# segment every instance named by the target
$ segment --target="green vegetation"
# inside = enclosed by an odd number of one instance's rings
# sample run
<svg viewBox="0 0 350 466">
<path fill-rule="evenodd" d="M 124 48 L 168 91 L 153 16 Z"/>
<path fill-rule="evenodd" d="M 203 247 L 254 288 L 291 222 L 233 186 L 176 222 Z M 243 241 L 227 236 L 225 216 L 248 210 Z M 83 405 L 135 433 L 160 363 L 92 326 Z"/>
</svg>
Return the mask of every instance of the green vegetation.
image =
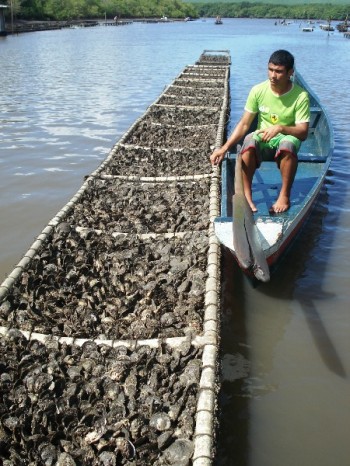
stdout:
<svg viewBox="0 0 350 466">
<path fill-rule="evenodd" d="M 238 3 L 242 4 L 253 3 L 281 5 L 287 6 L 304 5 L 314 5 L 327 4 L 328 6 L 335 5 L 345 5 L 350 6 L 348 0 L 263 0 L 259 1 L 259 0 L 248 2 L 242 2 L 242 0 L 206 0 L 204 3 L 203 0 L 185 0 L 189 3 L 196 3 L 194 4 L 201 3 L 211 4 L 226 3 Z"/>
<path fill-rule="evenodd" d="M 106 17 L 111 19 L 118 15 L 118 18 L 140 18 L 144 17 L 155 18 L 160 18 L 164 15 L 170 18 L 184 18 L 189 16 L 196 17 L 197 15 L 195 6 L 191 4 L 185 3 L 180 0 L 8 0 L 7 3 L 9 7 L 7 12 L 10 16 L 11 5 L 17 19 L 34 20 L 62 20 L 81 19 L 102 18 Z"/>
<path fill-rule="evenodd" d="M 272 4 L 241 2 L 238 3 L 221 1 L 219 2 L 195 2 L 199 16 L 211 17 L 218 15 L 223 17 L 242 18 L 247 18 L 251 17 L 258 18 L 278 18 L 301 19 L 325 19 L 344 20 L 350 12 L 350 5 L 320 4 L 310 4 L 290 5 L 288 1 L 283 4 Z"/>
<path fill-rule="evenodd" d="M 344 20 L 350 12 L 350 4 L 345 4 L 343 0 L 265 0 L 261 2 L 244 2 L 236 0 L 220 0 L 219 2 L 211 0 L 186 0 L 186 2 L 179 0 L 7 0 L 8 8 L 7 15 L 13 14 L 17 19 L 32 20 L 73 20 L 78 19 L 115 18 L 160 18 L 165 15 L 169 18 L 184 18 L 189 16 L 196 18 L 200 16 L 209 17 L 217 16 L 238 18 L 239 17 L 274 18 L 307 19 L 325 19 Z"/>
</svg>

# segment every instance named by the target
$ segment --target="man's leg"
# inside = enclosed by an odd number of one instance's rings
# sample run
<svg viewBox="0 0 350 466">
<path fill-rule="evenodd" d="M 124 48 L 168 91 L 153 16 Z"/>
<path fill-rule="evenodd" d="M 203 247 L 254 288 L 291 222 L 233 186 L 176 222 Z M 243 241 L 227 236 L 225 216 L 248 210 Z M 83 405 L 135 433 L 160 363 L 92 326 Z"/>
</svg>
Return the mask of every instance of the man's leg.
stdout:
<svg viewBox="0 0 350 466">
<path fill-rule="evenodd" d="M 281 213 L 287 211 L 290 207 L 290 198 L 291 190 L 294 180 L 295 175 L 297 170 L 298 161 L 296 156 L 289 152 L 282 151 L 279 155 L 280 162 L 279 166 L 281 174 L 282 180 L 282 186 L 278 197 L 276 201 L 270 209 L 270 213 Z"/>
<path fill-rule="evenodd" d="M 257 163 L 255 149 L 251 148 L 247 150 L 242 154 L 242 170 L 243 186 L 246 199 L 253 213 L 258 211 L 253 201 L 252 196 L 252 183 L 253 177 L 257 167 Z"/>
</svg>

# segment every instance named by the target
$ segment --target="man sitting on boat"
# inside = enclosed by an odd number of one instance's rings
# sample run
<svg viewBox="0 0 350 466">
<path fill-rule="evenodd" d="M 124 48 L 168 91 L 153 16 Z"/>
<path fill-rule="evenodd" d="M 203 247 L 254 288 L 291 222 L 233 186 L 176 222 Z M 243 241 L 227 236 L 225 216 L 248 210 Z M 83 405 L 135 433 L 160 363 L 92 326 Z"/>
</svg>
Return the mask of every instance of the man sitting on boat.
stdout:
<svg viewBox="0 0 350 466">
<path fill-rule="evenodd" d="M 304 89 L 292 82 L 291 78 L 294 72 L 294 56 L 286 50 L 277 50 L 271 56 L 268 63 L 268 79 L 252 88 L 247 99 L 243 115 L 227 141 L 221 148 L 214 151 L 210 158 L 212 164 L 217 165 L 222 161 L 227 151 L 241 140 L 246 134 L 241 151 L 242 156 L 243 184 L 245 196 L 253 212 L 258 211 L 252 199 L 252 182 L 255 171 L 260 165 L 262 160 L 275 160 L 281 173 L 282 181 L 281 189 L 277 199 L 270 209 L 271 214 L 286 212 L 290 206 L 290 194 L 298 163 L 297 154 L 302 141 L 307 138 L 310 118 L 310 107 L 308 94 Z M 247 134 L 256 116 L 258 115 L 257 131 Z"/>
</svg>

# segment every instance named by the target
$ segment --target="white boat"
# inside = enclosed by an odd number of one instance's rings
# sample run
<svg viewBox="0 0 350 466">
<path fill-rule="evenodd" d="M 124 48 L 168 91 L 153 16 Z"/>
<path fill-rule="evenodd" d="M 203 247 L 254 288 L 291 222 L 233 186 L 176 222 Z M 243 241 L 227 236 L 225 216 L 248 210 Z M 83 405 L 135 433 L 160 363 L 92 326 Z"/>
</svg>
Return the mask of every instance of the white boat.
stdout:
<svg viewBox="0 0 350 466">
<path fill-rule="evenodd" d="M 323 30 L 328 31 L 334 31 L 334 27 L 329 24 L 320 24 L 320 28 Z"/>
</svg>

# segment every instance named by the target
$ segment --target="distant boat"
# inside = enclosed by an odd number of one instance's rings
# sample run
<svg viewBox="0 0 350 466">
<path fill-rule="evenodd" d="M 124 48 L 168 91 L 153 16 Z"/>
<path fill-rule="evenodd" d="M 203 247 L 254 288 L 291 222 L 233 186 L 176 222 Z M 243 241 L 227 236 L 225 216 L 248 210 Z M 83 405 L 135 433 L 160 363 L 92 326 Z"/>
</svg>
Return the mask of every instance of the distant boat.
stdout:
<svg viewBox="0 0 350 466">
<path fill-rule="evenodd" d="M 346 18 L 344 22 L 338 24 L 336 27 L 339 32 L 347 32 L 348 30 L 348 16 L 346 16 Z"/>
<path fill-rule="evenodd" d="M 313 32 L 314 30 L 314 28 L 312 27 L 303 27 L 302 30 L 304 32 Z"/>
<path fill-rule="evenodd" d="M 334 31 L 334 27 L 329 24 L 320 24 L 320 28 L 323 30 L 328 31 Z"/>
<path fill-rule="evenodd" d="M 348 30 L 348 25 L 344 23 L 341 23 L 336 26 L 338 31 L 341 32 L 347 32 Z"/>
<path fill-rule="evenodd" d="M 223 24 L 223 23 L 220 16 L 217 16 L 215 22 L 216 25 L 220 25 Z"/>
</svg>

